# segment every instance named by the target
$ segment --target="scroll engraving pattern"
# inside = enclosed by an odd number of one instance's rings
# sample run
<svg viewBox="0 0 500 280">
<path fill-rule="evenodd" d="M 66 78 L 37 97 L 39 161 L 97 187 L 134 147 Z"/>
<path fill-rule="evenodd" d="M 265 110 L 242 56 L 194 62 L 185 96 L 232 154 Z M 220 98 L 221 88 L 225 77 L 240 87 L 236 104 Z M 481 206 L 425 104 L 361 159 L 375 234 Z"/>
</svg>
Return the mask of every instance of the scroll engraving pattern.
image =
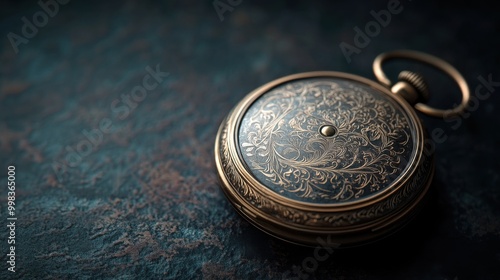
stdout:
<svg viewBox="0 0 500 280">
<path fill-rule="evenodd" d="M 219 153 L 222 167 L 224 172 L 224 176 L 228 179 L 230 186 L 224 186 L 234 188 L 237 192 L 246 202 L 260 210 L 267 215 L 277 218 L 288 224 L 298 224 L 315 227 L 339 227 L 360 224 L 383 216 L 402 208 L 420 194 L 423 187 L 429 179 L 432 159 L 425 154 L 412 179 L 405 184 L 399 191 L 388 199 L 359 210 L 348 211 L 340 213 L 308 212 L 284 206 L 274 201 L 268 197 L 260 194 L 244 180 L 235 167 L 235 163 L 231 158 L 231 153 L 228 144 L 228 137 L 227 122 L 224 122 L 222 132 L 219 139 L 220 147 Z"/>
<path fill-rule="evenodd" d="M 353 201 L 370 195 L 388 186 L 401 172 L 404 166 L 400 167 L 403 157 L 408 157 L 412 149 L 412 144 L 408 120 L 393 104 L 373 93 L 373 89 L 349 82 L 325 80 L 315 80 L 290 83 L 265 94 L 250 107 L 242 121 L 239 138 L 243 157 L 254 174 L 269 187 L 282 195 L 302 201 L 327 203 L 337 201 Z M 331 138 L 323 137 L 318 131 L 322 125 L 333 125 L 337 130 L 337 134 Z"/>
</svg>

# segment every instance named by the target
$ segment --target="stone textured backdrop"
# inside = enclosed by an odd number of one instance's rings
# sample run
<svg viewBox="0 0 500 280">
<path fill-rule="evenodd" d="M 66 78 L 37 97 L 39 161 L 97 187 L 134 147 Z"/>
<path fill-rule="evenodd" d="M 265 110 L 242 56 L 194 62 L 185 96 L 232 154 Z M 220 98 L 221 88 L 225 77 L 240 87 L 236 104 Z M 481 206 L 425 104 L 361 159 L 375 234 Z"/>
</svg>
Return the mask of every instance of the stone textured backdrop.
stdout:
<svg viewBox="0 0 500 280">
<path fill-rule="evenodd" d="M 325 279 L 498 279 L 500 267 L 499 113 L 499 86 L 490 87 L 493 93 L 459 123 L 422 117 L 429 131 L 441 127 L 447 137 L 446 142 L 436 144 L 436 172 L 431 199 L 421 215 L 401 232 L 381 242 L 361 248 L 334 252 L 311 273 L 296 275 L 304 260 L 313 256 L 314 250 L 286 244 L 258 231 L 236 214 L 218 186 L 213 157 L 213 145 L 218 125 L 231 108 L 251 90 L 273 79 L 293 73 L 317 70 L 344 71 L 372 78 L 371 65 L 373 58 L 381 52 L 402 48 L 428 52 L 449 61 L 463 73 L 473 91 L 480 83 L 478 76 L 500 82 L 499 63 L 500 25 L 497 14 L 488 2 L 448 5 L 425 1 L 400 1 L 402 9 L 348 62 L 338 46 L 342 41 L 354 45 L 355 26 L 362 28 L 374 18 L 369 12 L 385 9 L 390 1 L 355 1 L 339 3 L 292 1 L 171 1 L 70 1 L 44 20 L 42 7 L 34 1 L 0 1 L 0 150 L 1 166 L 0 217 L 1 279 L 268 279 L 303 277 Z M 16 273 L 7 272 L 7 174 L 7 165 L 15 165 L 17 174 L 16 205 Z M 450 81 L 426 68 L 421 68 L 430 78 L 433 105 L 447 107 L 458 101 L 458 90 Z M 170 73 L 155 77 L 162 83 L 140 95 L 139 102 L 125 100 L 152 70 Z M 37 13 L 40 27 L 30 39 L 23 36 L 24 17 L 31 22 Z M 237 3 L 219 16 L 213 3 Z M 20 35 L 16 53 L 9 39 L 10 32 Z M 393 72 L 411 65 L 394 63 L 387 68 Z"/>
</svg>

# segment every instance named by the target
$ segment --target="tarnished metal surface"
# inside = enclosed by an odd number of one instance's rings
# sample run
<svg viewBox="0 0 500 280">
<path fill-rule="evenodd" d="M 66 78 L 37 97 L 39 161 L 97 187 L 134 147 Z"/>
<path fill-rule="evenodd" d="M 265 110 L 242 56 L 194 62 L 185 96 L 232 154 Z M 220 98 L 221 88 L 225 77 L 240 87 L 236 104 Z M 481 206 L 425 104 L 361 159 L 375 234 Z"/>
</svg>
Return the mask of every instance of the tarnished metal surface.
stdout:
<svg viewBox="0 0 500 280">
<path fill-rule="evenodd" d="M 394 101 L 366 85 L 358 82 L 332 78 L 312 78 L 287 83 L 269 91 L 257 100 L 246 112 L 240 125 L 239 141 L 241 155 L 253 174 L 268 187 L 280 195 L 300 201 L 324 204 L 354 201 L 371 196 L 389 187 L 397 177 L 401 175 L 410 161 L 413 150 L 414 133 L 410 128 L 410 122 L 404 111 Z M 324 137 L 319 130 L 329 124 L 336 132 L 329 137 Z"/>
</svg>

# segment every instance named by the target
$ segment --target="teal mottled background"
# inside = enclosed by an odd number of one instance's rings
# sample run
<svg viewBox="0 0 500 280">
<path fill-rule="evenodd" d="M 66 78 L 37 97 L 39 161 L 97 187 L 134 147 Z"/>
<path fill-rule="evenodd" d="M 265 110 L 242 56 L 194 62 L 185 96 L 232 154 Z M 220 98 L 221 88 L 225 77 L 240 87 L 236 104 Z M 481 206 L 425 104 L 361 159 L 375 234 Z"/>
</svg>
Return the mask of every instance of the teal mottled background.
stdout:
<svg viewBox="0 0 500 280">
<path fill-rule="evenodd" d="M 403 8 L 348 64 L 338 45 L 342 42 L 352 44 L 356 26 L 363 28 L 372 18 L 369 11 L 386 9 L 388 1 L 315 2 L 303 1 L 243 1 L 219 17 L 211 1 L 74 1 L 59 6 L 59 11 L 15 52 L 8 38 L 8 33 L 22 34 L 23 16 L 30 20 L 41 8 L 36 1 L 0 1 L 0 216 L 0 279 L 288 279 L 299 276 L 316 279 L 500 279 L 500 168 L 498 148 L 500 144 L 499 117 L 500 87 L 492 87 L 492 95 L 458 123 L 422 117 L 429 130 L 442 129 L 447 137 L 446 141 L 436 144 L 436 174 L 429 203 L 419 217 L 401 232 L 379 243 L 351 250 L 337 250 L 312 273 L 295 275 L 306 258 L 313 256 L 313 250 L 283 243 L 258 231 L 236 214 L 218 186 L 213 157 L 213 145 L 218 125 L 231 108 L 251 90 L 269 81 L 288 74 L 317 70 L 343 71 L 372 78 L 371 65 L 373 58 L 381 52 L 403 48 L 428 52 L 449 61 L 463 73 L 473 91 L 480 84 L 479 75 L 500 82 L 500 21 L 492 3 L 477 1 L 461 4 L 440 4 L 429 1 L 400 1 Z M 16 165 L 17 176 L 16 203 L 16 274 L 8 272 L 6 263 L 7 243 L 7 167 Z M 457 90 L 450 80 L 430 69 L 417 67 L 430 81 L 433 106 L 447 107 L 459 101 Z M 157 87 L 149 91 L 141 102 L 125 107 L 122 98 L 143 82 L 148 67 L 158 66 L 161 71 L 170 73 Z M 74 159 L 71 151 L 86 139 L 83 131 L 93 131 L 106 119 L 112 122 L 112 130 L 104 135 L 86 156 Z M 394 63 L 387 68 L 394 78 L 398 70 L 410 68 L 410 63 Z"/>
</svg>

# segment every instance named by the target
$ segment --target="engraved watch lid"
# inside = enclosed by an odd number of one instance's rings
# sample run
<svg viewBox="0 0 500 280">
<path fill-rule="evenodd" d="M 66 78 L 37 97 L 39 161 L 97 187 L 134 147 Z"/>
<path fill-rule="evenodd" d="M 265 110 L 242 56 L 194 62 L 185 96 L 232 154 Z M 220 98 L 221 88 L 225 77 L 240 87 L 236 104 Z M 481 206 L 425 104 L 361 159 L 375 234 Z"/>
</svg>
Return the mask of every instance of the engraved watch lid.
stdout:
<svg viewBox="0 0 500 280">
<path fill-rule="evenodd" d="M 374 196 L 391 188 L 396 180 L 403 175 L 414 153 L 415 130 L 409 116 L 397 102 L 383 93 L 362 83 L 344 79 L 319 77 L 291 81 L 278 86 L 259 96 L 246 110 L 241 119 L 238 134 L 238 146 L 241 157 L 248 170 L 262 185 L 279 195 L 295 201 L 322 204 L 336 204 L 359 201 Z"/>
<path fill-rule="evenodd" d="M 410 105 L 401 98 L 394 95 L 386 88 L 372 81 L 358 76 L 336 72 L 312 72 L 289 76 L 272 82 L 257 89 L 240 102 L 222 124 L 216 145 L 216 159 L 223 190 L 239 212 L 260 228 L 280 238 L 299 243 L 312 243 L 315 233 L 338 235 L 341 242 L 350 243 L 369 238 L 373 229 L 367 225 L 382 226 L 395 223 L 400 214 L 415 206 L 432 178 L 429 156 L 423 154 L 423 128 Z M 348 231 L 354 239 L 344 237 Z"/>
</svg>

